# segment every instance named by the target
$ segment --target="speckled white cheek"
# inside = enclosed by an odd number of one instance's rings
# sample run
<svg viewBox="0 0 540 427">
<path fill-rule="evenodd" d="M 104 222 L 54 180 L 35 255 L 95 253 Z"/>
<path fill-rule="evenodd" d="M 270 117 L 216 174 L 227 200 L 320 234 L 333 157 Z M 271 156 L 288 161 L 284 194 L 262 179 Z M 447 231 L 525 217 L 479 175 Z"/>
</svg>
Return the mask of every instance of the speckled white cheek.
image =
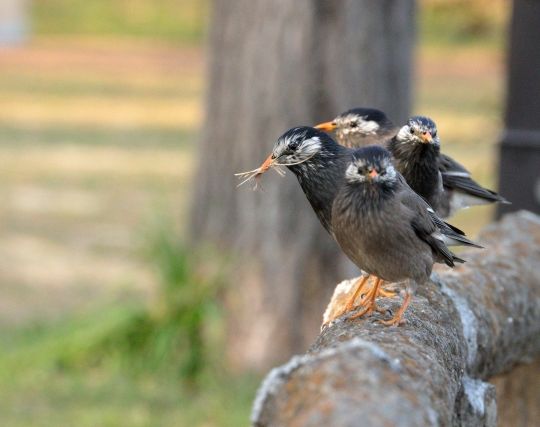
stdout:
<svg viewBox="0 0 540 427">
<path fill-rule="evenodd" d="M 378 131 L 380 126 L 375 122 L 373 121 L 362 121 L 360 127 L 362 132 L 366 134 L 374 134 Z"/>
<path fill-rule="evenodd" d="M 363 162 L 358 163 L 357 161 L 356 163 L 352 163 L 346 170 L 345 177 L 347 181 L 352 182 L 363 182 L 367 181 L 365 176 L 358 173 L 358 167 L 361 167 L 363 164 Z"/>
</svg>

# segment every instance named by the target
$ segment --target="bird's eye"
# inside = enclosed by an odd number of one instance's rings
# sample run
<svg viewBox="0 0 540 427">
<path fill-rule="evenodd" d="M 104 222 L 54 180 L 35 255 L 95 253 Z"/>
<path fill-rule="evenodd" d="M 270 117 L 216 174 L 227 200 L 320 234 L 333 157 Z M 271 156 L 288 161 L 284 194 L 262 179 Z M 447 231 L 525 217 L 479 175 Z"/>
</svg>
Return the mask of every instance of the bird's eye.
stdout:
<svg viewBox="0 0 540 427">
<path fill-rule="evenodd" d="M 431 134 L 434 139 L 437 135 L 437 131 L 436 130 L 431 133 Z"/>
<path fill-rule="evenodd" d="M 411 126 L 410 131 L 410 133 L 413 134 L 416 132 L 414 130 Z"/>
<path fill-rule="evenodd" d="M 358 126 L 358 122 L 354 121 L 350 123 L 350 127 L 353 128 L 359 127 Z"/>
<path fill-rule="evenodd" d="M 298 142 L 292 142 L 288 145 L 288 149 L 291 151 L 293 151 L 297 149 L 299 144 Z"/>
</svg>

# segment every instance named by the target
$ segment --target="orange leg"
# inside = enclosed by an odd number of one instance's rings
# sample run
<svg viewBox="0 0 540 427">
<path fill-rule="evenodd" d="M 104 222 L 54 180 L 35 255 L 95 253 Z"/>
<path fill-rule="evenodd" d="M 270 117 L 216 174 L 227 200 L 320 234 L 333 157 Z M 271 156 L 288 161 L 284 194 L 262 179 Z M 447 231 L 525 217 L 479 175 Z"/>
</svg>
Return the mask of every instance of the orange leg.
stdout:
<svg viewBox="0 0 540 427">
<path fill-rule="evenodd" d="M 388 326 L 393 326 L 391 325 L 397 326 L 403 322 L 402 317 L 408 306 L 412 297 L 411 293 L 407 291 L 405 299 L 402 305 L 398 311 L 395 316 L 388 320 L 384 321 L 385 320 L 380 320 L 381 323 Z"/>
<path fill-rule="evenodd" d="M 382 281 L 380 286 L 379 287 L 378 293 L 377 296 L 379 297 L 383 297 L 390 298 L 395 296 L 396 294 L 396 292 L 390 291 L 388 291 L 382 288 L 382 286 L 384 283 L 384 281 Z M 364 300 L 366 298 L 367 294 L 362 296 Z"/>
<path fill-rule="evenodd" d="M 352 310 L 355 306 L 355 302 L 357 298 L 361 293 L 363 289 L 368 282 L 370 275 L 366 275 L 368 276 L 362 276 L 356 283 L 356 289 L 353 294 L 349 299 L 346 304 L 345 309 L 338 315 L 341 315 Z"/>
<path fill-rule="evenodd" d="M 363 290 L 368 282 L 370 275 L 366 275 L 368 276 L 363 276 L 358 279 L 353 286 L 354 290 L 351 295 L 348 299 L 344 307 L 338 312 L 334 314 L 324 323 L 323 322 L 323 327 L 334 321 L 336 319 L 346 313 L 354 309 L 356 300 L 361 294 Z"/>
<path fill-rule="evenodd" d="M 396 296 L 396 292 L 390 291 L 388 291 L 382 288 L 382 285 L 379 289 L 378 294 L 378 296 L 390 298 Z"/>
<path fill-rule="evenodd" d="M 368 314 L 372 314 L 373 310 L 377 310 L 376 303 L 375 305 L 375 300 L 378 294 L 379 289 L 383 279 L 377 278 L 375 283 L 373 287 L 369 290 L 364 299 L 367 303 L 364 309 L 353 315 L 348 318 L 351 319 L 355 319 L 360 317 L 367 313 Z"/>
</svg>

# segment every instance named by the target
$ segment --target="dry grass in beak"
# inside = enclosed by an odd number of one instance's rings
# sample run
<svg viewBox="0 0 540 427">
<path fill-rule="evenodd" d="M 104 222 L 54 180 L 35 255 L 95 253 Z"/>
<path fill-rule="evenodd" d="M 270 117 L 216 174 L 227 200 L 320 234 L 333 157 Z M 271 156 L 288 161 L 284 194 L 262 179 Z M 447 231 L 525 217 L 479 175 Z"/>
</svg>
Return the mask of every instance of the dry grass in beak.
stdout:
<svg viewBox="0 0 540 427">
<path fill-rule="evenodd" d="M 237 188 L 245 183 L 255 179 L 255 184 L 253 189 L 255 190 L 260 187 L 258 181 L 261 175 L 265 173 L 268 169 L 274 169 L 279 175 L 284 176 L 286 172 L 279 168 L 279 165 L 275 164 L 271 154 L 263 163 L 261 166 L 253 170 L 239 173 L 235 174 L 239 179 L 244 179 L 238 184 Z"/>
</svg>

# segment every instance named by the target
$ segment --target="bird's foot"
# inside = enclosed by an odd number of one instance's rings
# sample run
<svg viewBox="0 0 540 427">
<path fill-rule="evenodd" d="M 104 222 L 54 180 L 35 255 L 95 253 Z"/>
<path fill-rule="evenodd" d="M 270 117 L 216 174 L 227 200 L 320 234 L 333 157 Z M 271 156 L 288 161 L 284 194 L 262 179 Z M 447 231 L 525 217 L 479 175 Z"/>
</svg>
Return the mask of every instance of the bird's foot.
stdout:
<svg viewBox="0 0 540 427">
<path fill-rule="evenodd" d="M 377 321 L 382 324 L 386 326 L 397 326 L 402 325 L 406 323 L 406 320 L 401 317 L 400 317 L 395 316 L 388 320 L 386 320 L 378 319 Z"/>
<path fill-rule="evenodd" d="M 375 301 L 377 296 L 380 285 L 382 281 L 381 279 L 377 279 L 373 287 L 367 292 L 365 296 L 362 300 L 362 305 L 364 308 L 358 312 L 349 317 L 349 320 L 355 319 L 361 317 L 365 315 L 369 315 L 373 313 L 373 311 L 378 311 L 380 310 L 377 306 Z"/>
<path fill-rule="evenodd" d="M 378 296 L 389 298 L 391 298 L 397 295 L 397 293 L 393 291 L 386 290 L 381 287 L 378 292 Z"/>
<path fill-rule="evenodd" d="M 373 312 L 374 308 L 371 306 L 367 306 L 358 312 L 350 316 L 348 319 L 351 320 L 361 317 L 367 314 L 368 315 L 369 315 Z"/>
<path fill-rule="evenodd" d="M 382 287 L 384 283 L 385 282 L 381 280 L 377 293 L 376 297 L 381 297 L 390 298 L 396 296 L 397 294 L 396 292 L 388 290 L 386 290 Z M 365 294 L 362 294 L 360 298 L 365 299 L 366 298 L 369 291 Z M 374 287 L 376 283 L 377 282 L 375 282 Z"/>
<path fill-rule="evenodd" d="M 355 286 L 355 290 L 347 301 L 345 307 L 334 316 L 334 319 L 339 317 L 355 309 L 355 308 L 359 306 L 355 304 L 357 298 L 361 293 L 362 290 L 368 282 L 370 276 L 363 276 L 356 282 Z M 363 297 L 360 304 L 361 306 L 363 303 Z"/>
<path fill-rule="evenodd" d="M 406 310 L 410 302 L 411 298 L 412 298 L 411 293 L 407 293 L 404 301 L 402 305 L 397 312 L 391 319 L 387 320 L 379 320 L 380 323 L 387 326 L 398 326 L 405 323 L 405 319 L 402 318 L 404 313 Z"/>
<path fill-rule="evenodd" d="M 374 310 L 379 313 L 385 315 L 385 314 L 389 314 L 392 315 L 392 311 L 388 308 L 384 308 L 382 307 L 376 306 Z"/>
</svg>

